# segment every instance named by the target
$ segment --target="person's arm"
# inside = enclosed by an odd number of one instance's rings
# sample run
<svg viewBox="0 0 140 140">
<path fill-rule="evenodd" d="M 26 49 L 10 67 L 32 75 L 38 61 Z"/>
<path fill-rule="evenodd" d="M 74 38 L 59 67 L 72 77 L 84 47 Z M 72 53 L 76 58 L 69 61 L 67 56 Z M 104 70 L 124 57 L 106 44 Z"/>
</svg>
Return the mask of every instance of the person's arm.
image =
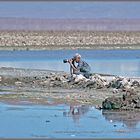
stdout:
<svg viewBox="0 0 140 140">
<path fill-rule="evenodd" d="M 72 64 L 73 60 L 69 60 L 69 63 L 73 70 L 75 71 L 79 70 L 73 65 L 73 62 Z"/>
</svg>

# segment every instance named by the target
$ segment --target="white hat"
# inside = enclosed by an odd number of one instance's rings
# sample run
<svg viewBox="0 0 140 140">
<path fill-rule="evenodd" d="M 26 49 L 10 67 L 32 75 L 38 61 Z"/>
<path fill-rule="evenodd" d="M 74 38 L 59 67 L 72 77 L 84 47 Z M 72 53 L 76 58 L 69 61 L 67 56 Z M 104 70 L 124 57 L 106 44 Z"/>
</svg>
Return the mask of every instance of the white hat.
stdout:
<svg viewBox="0 0 140 140">
<path fill-rule="evenodd" d="M 81 55 L 78 53 L 77 52 L 74 56 L 74 58 L 79 57 L 81 58 Z"/>
</svg>

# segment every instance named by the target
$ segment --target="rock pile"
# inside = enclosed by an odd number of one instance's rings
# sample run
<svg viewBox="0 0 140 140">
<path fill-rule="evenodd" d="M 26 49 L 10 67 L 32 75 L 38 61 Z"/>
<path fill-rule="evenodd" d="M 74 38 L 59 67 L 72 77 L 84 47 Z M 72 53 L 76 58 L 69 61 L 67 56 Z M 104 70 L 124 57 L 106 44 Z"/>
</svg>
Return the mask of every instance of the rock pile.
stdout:
<svg viewBox="0 0 140 140">
<path fill-rule="evenodd" d="M 108 87 L 106 86 L 110 83 L 106 82 L 108 81 L 104 79 L 104 77 L 99 76 L 101 75 L 96 74 L 92 76 L 88 79 L 81 75 L 74 75 L 70 82 L 68 83 L 71 85 L 73 86 L 71 87 L 80 88 L 89 88 L 89 89 L 93 88 L 98 89 Z"/>
<path fill-rule="evenodd" d="M 73 79 L 71 80 L 70 84 L 77 86 L 75 87 L 89 88 L 89 89 L 93 88 L 97 89 L 106 88 L 112 88 L 117 92 L 118 90 L 125 91 L 130 91 L 130 92 L 134 90 L 135 87 L 139 87 L 140 86 L 140 82 L 139 81 L 128 78 L 122 77 L 113 77 L 112 80 L 108 81 L 110 80 L 104 79 L 106 78 L 98 74 L 96 74 L 92 76 L 88 79 L 87 80 L 84 76 L 80 75 L 74 75 Z"/>
<path fill-rule="evenodd" d="M 111 87 L 117 89 L 121 89 L 123 91 L 133 91 L 135 87 L 139 87 L 140 86 L 140 82 L 139 81 L 128 78 L 122 77 L 114 77 L 112 81 L 109 83 L 109 87 Z"/>
<path fill-rule="evenodd" d="M 40 79 L 37 83 L 38 83 L 38 85 L 45 87 L 65 87 L 66 88 L 68 84 L 69 79 L 69 75 L 65 74 L 50 73 L 50 74 L 44 77 L 44 79 Z"/>
<path fill-rule="evenodd" d="M 133 92 L 136 87 L 140 87 L 140 82 L 136 80 L 133 80 L 129 78 L 118 77 L 114 77 L 112 80 L 108 80 L 104 77 L 98 74 L 91 75 L 89 79 L 86 78 L 82 75 L 73 75 L 72 77 L 69 75 L 65 73 L 55 73 L 52 72 L 48 74 L 43 76 L 34 76 L 28 77 L 30 76 L 22 77 L 9 77 L 1 76 L 0 79 L 0 85 L 14 85 L 18 87 L 19 86 L 25 86 L 44 87 L 61 87 L 66 88 L 85 89 L 99 89 L 108 88 L 112 88 L 114 93 L 116 93 L 119 91 Z"/>
</svg>

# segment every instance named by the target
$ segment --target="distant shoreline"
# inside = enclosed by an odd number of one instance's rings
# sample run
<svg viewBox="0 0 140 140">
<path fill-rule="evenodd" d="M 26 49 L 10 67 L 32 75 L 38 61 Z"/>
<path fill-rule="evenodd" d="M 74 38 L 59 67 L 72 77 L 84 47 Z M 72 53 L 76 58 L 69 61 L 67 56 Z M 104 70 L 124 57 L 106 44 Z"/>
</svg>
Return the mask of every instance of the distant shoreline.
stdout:
<svg viewBox="0 0 140 140">
<path fill-rule="evenodd" d="M 102 49 L 106 50 L 113 49 L 140 49 L 140 31 L 89 31 L 20 31 L 22 30 L 17 31 L 13 30 L 9 31 L 7 30 L 0 30 L 0 50 L 57 50 L 68 49 L 66 50 L 73 49 Z"/>
<path fill-rule="evenodd" d="M 97 19 L 83 18 L 79 19 L 53 19 L 33 18 L 9 17 L 0 17 L 0 30 L 6 30 L 13 31 L 11 30 L 19 31 L 23 31 L 21 30 L 28 31 L 140 31 L 140 19 L 115 19 L 111 18 Z"/>
</svg>

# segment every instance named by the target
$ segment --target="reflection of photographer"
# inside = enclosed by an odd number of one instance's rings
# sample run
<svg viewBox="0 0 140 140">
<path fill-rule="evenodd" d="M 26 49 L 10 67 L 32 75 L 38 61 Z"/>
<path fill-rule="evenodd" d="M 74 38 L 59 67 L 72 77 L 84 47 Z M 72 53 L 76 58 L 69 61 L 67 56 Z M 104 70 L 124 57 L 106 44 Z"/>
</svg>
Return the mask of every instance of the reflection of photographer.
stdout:
<svg viewBox="0 0 140 140">
<path fill-rule="evenodd" d="M 76 74 L 77 75 L 81 74 L 87 78 L 89 78 L 90 74 L 90 70 L 91 70 L 90 66 L 84 61 L 81 60 L 81 55 L 77 53 L 76 53 L 74 57 L 71 59 L 67 60 L 63 60 L 64 63 L 69 63 L 70 65 L 70 70 L 71 74 Z M 77 67 L 76 65 L 77 62 Z"/>
<path fill-rule="evenodd" d="M 71 105 L 69 111 L 67 112 L 63 112 L 64 117 L 65 116 L 69 116 L 73 118 L 74 122 L 78 122 L 82 116 L 86 114 L 86 112 L 87 114 L 89 110 L 89 106 L 83 105 L 75 106 Z"/>
</svg>

